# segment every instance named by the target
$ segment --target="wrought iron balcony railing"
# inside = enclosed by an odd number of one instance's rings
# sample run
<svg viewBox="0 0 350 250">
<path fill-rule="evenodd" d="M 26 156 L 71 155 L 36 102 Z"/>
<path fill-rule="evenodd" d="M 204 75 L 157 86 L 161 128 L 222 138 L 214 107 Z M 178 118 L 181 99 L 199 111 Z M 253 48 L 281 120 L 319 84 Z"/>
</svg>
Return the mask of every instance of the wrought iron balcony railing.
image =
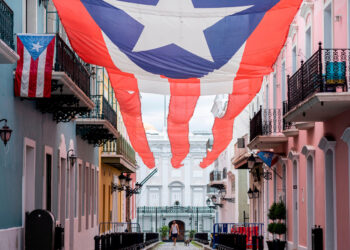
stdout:
<svg viewBox="0 0 350 250">
<path fill-rule="evenodd" d="M 87 96 L 90 96 L 90 73 L 73 51 L 63 40 L 59 35 L 56 35 L 56 57 L 55 61 L 54 70 L 60 72 L 65 72 L 78 86 Z"/>
<path fill-rule="evenodd" d="M 222 171 L 219 171 L 215 170 L 211 172 L 210 175 L 210 181 L 221 181 L 222 179 Z"/>
<path fill-rule="evenodd" d="M 306 62 L 302 62 L 300 67 L 290 78 L 288 75 L 288 110 L 290 110 L 309 97 L 318 92 L 343 92 L 348 91 L 350 63 L 350 49 L 323 49 L 320 42 L 318 51 L 309 58 Z"/>
<path fill-rule="evenodd" d="M 108 102 L 104 97 L 103 95 L 91 95 L 90 98 L 95 104 L 95 105 L 94 109 L 87 114 L 81 117 L 84 118 L 99 119 L 103 119 L 109 121 L 116 129 L 117 127 L 117 115 L 116 113 Z"/>
<path fill-rule="evenodd" d="M 186 206 L 188 207 L 180 206 L 175 206 L 155 207 L 149 207 L 143 206 L 145 207 L 138 207 L 136 212 L 141 214 L 142 212 L 143 214 L 156 213 L 160 214 L 169 213 L 213 213 L 215 210 L 211 208 L 207 207 L 200 207 Z"/>
<path fill-rule="evenodd" d="M 110 153 L 115 153 L 119 155 L 122 155 L 130 161 L 131 163 L 136 164 L 135 152 L 134 150 L 128 142 L 121 136 L 116 139 L 116 140 L 108 142 L 107 143 L 103 145 L 103 152 Z"/>
<path fill-rule="evenodd" d="M 254 140 L 257 136 L 265 135 L 269 135 L 282 132 L 282 121 L 281 110 L 279 109 L 264 109 L 260 108 L 260 109 L 250 121 L 250 141 Z"/>
<path fill-rule="evenodd" d="M 14 14 L 11 8 L 6 4 L 4 0 L 0 0 L 0 39 L 2 39 L 7 45 L 13 49 L 14 49 L 14 35 L 13 31 L 14 23 Z"/>
</svg>

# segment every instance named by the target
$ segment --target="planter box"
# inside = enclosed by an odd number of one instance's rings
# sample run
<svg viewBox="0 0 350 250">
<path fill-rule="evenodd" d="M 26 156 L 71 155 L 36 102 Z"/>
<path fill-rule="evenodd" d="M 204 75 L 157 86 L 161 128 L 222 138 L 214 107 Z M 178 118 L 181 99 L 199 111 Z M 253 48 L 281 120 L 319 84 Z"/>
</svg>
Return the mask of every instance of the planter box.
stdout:
<svg viewBox="0 0 350 250">
<path fill-rule="evenodd" d="M 266 241 L 268 246 L 268 249 L 271 250 L 284 250 L 286 245 L 286 241 Z"/>
</svg>

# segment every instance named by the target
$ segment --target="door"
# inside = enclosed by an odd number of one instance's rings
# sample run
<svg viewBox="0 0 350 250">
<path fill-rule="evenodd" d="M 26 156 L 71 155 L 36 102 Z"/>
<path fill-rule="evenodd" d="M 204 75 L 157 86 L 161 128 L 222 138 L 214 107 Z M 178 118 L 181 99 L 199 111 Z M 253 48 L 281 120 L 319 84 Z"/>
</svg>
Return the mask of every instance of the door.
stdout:
<svg viewBox="0 0 350 250">
<path fill-rule="evenodd" d="M 24 216 L 26 212 L 30 212 L 34 210 L 35 208 L 35 142 L 31 141 L 27 143 L 25 142 L 24 162 L 23 177 L 23 196 L 24 194 L 23 200 L 24 204 L 23 205 L 24 211 L 23 216 Z"/>
<path fill-rule="evenodd" d="M 299 226 L 298 219 L 298 174 L 297 163 L 295 160 L 293 163 L 293 243 L 295 248 L 298 249 L 298 230 Z"/>
</svg>

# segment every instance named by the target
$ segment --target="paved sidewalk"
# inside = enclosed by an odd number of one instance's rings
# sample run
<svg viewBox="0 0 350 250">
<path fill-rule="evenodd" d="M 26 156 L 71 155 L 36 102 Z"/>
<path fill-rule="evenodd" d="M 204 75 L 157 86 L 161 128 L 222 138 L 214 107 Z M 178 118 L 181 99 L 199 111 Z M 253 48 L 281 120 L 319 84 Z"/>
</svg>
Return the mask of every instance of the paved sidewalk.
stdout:
<svg viewBox="0 0 350 250">
<path fill-rule="evenodd" d="M 184 243 L 177 243 L 176 246 L 173 246 L 173 243 L 165 243 L 160 245 L 156 248 L 154 249 L 159 250 L 197 250 L 202 249 L 202 248 L 194 246 L 193 244 L 189 244 L 189 246 L 185 246 Z"/>
</svg>

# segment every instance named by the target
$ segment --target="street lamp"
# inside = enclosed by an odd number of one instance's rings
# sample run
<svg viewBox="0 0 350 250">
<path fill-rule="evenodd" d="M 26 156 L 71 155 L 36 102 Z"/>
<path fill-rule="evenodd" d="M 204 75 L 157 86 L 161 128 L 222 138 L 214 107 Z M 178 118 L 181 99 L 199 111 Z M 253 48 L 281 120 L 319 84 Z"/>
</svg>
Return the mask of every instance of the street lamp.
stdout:
<svg viewBox="0 0 350 250">
<path fill-rule="evenodd" d="M 253 192 L 251 188 L 250 187 L 247 193 L 250 200 L 251 199 L 253 198 Z"/>
<path fill-rule="evenodd" d="M 256 161 L 254 156 L 252 152 L 251 154 L 247 160 L 248 164 L 248 168 L 251 169 L 254 167 Z"/>
<path fill-rule="evenodd" d="M 5 124 L 0 130 L 0 135 L 1 139 L 6 147 L 7 142 L 10 140 L 12 131 L 7 125 L 7 119 L 1 119 L 0 122 L 0 124 L 3 120 L 5 123 Z"/>
<path fill-rule="evenodd" d="M 118 178 L 120 182 L 120 186 L 124 187 L 125 186 L 126 178 L 122 173 L 121 173 Z"/>
<path fill-rule="evenodd" d="M 70 165 L 72 168 L 75 164 L 77 160 L 77 158 L 75 154 L 74 153 L 74 149 L 70 149 L 69 151 L 68 149 L 67 156 L 67 160 L 70 164 Z M 71 154 L 69 153 L 72 152 Z"/>
<path fill-rule="evenodd" d="M 217 199 L 218 198 L 214 195 L 212 195 L 211 199 L 214 204 L 216 203 Z"/>
<path fill-rule="evenodd" d="M 253 191 L 253 198 L 259 198 L 259 190 L 255 187 Z"/>
</svg>

